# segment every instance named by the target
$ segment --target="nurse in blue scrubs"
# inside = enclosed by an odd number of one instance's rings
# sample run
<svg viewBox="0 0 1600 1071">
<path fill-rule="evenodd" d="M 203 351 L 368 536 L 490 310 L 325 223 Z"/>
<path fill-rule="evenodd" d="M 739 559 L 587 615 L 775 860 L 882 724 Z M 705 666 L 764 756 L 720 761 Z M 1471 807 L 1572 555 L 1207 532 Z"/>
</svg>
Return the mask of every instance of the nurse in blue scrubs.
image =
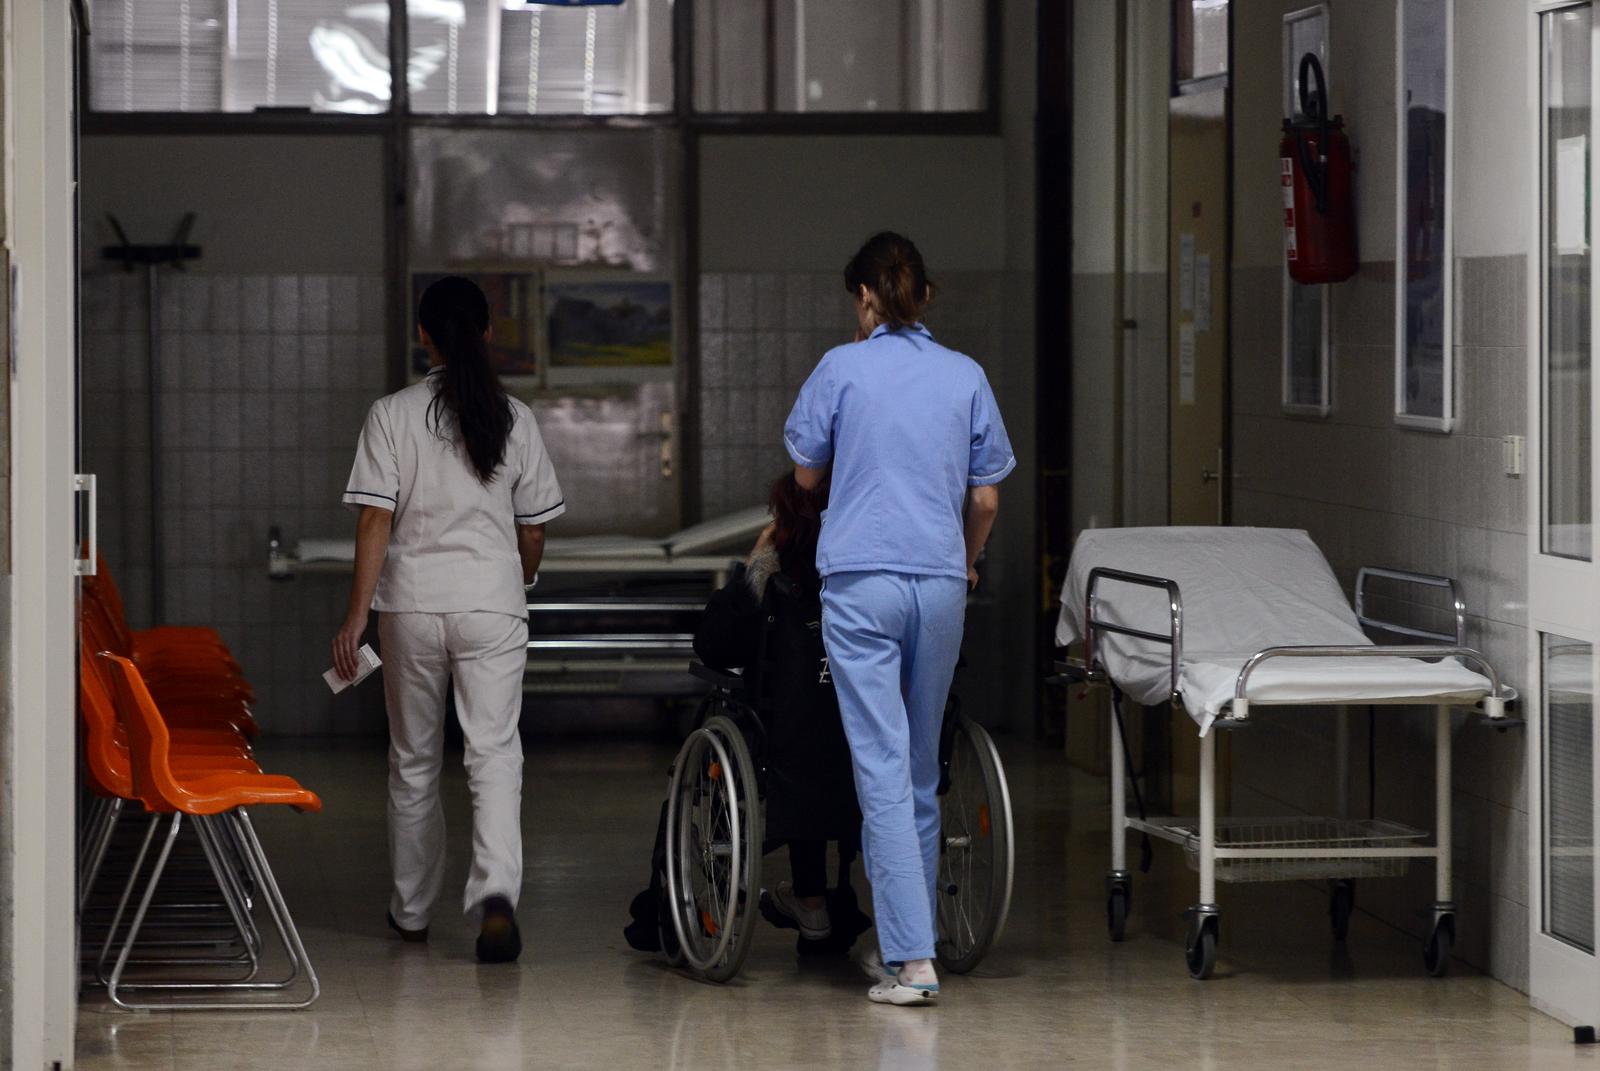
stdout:
<svg viewBox="0 0 1600 1071">
<path fill-rule="evenodd" d="M 817 565 L 823 579 L 823 632 L 850 750 L 863 818 L 863 848 L 874 900 L 880 948 L 866 958 L 873 1002 L 903 1005 L 931 1004 L 940 989 L 934 968 L 936 875 L 939 855 L 938 750 L 942 717 L 962 639 L 966 597 L 998 509 L 998 484 L 1016 464 L 990 385 L 976 362 L 937 343 L 920 318 L 933 293 L 921 255 L 909 239 L 886 231 L 872 237 L 846 266 L 845 283 L 855 302 L 860 329 L 855 342 L 830 350 L 809 377 L 785 425 L 785 441 L 802 487 L 813 487 L 831 470 L 831 496 L 819 543 Z"/>
</svg>

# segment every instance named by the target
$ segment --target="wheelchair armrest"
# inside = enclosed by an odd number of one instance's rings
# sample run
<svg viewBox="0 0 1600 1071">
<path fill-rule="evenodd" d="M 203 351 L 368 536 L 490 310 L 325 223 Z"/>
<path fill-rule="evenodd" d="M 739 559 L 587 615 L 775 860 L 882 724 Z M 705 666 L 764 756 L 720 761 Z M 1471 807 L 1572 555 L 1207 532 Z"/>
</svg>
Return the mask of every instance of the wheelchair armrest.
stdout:
<svg viewBox="0 0 1600 1071">
<path fill-rule="evenodd" d="M 741 674 L 712 668 L 696 660 L 690 664 L 689 671 L 694 677 L 731 694 L 738 694 L 744 690 L 747 683 Z"/>
</svg>

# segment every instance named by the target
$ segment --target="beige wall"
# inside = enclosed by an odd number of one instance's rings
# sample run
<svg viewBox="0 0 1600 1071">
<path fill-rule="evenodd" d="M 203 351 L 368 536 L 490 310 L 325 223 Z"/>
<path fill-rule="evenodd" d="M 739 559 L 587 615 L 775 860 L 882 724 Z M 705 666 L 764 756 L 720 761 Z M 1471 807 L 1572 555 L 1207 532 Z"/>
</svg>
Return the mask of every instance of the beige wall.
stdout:
<svg viewBox="0 0 1600 1071">
<path fill-rule="evenodd" d="M 995 137 L 781 137 L 721 136 L 701 139 L 701 266 L 704 271 L 764 271 L 781 264 L 789 270 L 839 270 L 867 236 L 882 228 L 902 231 L 916 240 L 932 270 L 1000 270 L 1006 264 L 1006 164 L 1002 139 Z"/>
<path fill-rule="evenodd" d="M 167 241 L 185 211 L 198 214 L 191 238 L 205 253 L 190 269 L 205 272 L 282 273 L 364 273 L 383 269 L 383 140 L 370 136 L 211 135 L 205 136 L 99 136 L 83 138 L 81 174 L 84 264 L 90 270 L 100 262 L 100 248 L 115 241 L 105 215 L 113 212 L 136 244 Z"/>
</svg>

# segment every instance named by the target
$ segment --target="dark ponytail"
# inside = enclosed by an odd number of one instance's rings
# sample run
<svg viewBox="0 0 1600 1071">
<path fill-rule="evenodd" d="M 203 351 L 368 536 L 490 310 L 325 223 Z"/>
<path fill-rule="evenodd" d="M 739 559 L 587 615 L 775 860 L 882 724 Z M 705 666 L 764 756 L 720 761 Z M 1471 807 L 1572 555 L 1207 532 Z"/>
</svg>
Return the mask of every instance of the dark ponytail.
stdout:
<svg viewBox="0 0 1600 1071">
<path fill-rule="evenodd" d="M 485 338 L 489 325 L 489 304 L 478 286 L 466 278 L 451 275 L 429 284 L 418 304 L 418 321 L 445 362 L 438 378 L 440 382 L 428 411 L 435 433 L 450 440 L 458 436 L 481 483 L 489 483 L 504 459 L 514 418 L 510 402 L 490 363 Z"/>
<path fill-rule="evenodd" d="M 907 327 L 919 322 L 923 307 L 933 298 L 934 286 L 928 278 L 921 254 L 910 239 L 893 232 L 885 231 L 872 235 L 845 267 L 844 278 L 846 288 L 854 297 L 865 286 L 883 323 L 892 328 Z"/>
</svg>

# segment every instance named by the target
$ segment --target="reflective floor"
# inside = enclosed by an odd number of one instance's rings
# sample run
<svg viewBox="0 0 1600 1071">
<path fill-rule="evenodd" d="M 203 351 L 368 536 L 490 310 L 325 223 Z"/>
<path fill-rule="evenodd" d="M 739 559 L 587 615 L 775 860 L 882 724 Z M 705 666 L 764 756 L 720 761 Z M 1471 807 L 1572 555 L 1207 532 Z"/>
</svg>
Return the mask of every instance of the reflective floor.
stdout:
<svg viewBox="0 0 1600 1071">
<path fill-rule="evenodd" d="M 792 932 L 763 929 L 740 979 L 724 987 L 698 983 L 626 948 L 620 933 L 631 895 L 646 882 L 650 845 L 671 753 L 645 745 L 541 744 L 528 756 L 525 804 L 527 882 L 520 910 L 527 951 L 516 966 L 480 967 L 472 960 L 472 929 L 453 910 L 464 877 L 468 805 L 458 757 L 447 774 L 453 873 L 429 946 L 402 945 L 387 931 L 383 745 L 271 746 L 265 764 L 295 774 L 324 795 L 321 816 L 261 815 L 262 833 L 324 984 L 321 1002 L 301 1013 L 130 1013 L 113 1010 L 98 994 L 86 996 L 77 1030 L 80 1068 L 288 1069 L 634 1068 L 961 1068 L 967 1071 L 1053 1067 L 1339 1068 L 1550 1068 L 1600 1066 L 1600 1052 L 1574 1049 L 1565 1027 L 1531 1010 L 1524 995 L 1462 968 L 1441 982 L 1422 977 L 1416 943 L 1366 916 L 1356 916 L 1347 954 L 1329 951 L 1325 899 L 1308 885 L 1226 887 L 1218 978 L 1193 983 L 1183 969 L 1177 908 L 1192 898 L 1192 878 L 1175 852 L 1158 847 L 1154 873 L 1140 880 L 1126 943 L 1110 945 L 1104 927 L 1104 782 L 1069 771 L 1057 755 L 1002 740 L 1018 810 L 1018 888 L 1008 931 L 977 973 L 944 980 L 944 1000 L 934 1009 L 871 1006 L 853 965 L 796 960 Z M 781 877 L 781 853 L 768 861 L 768 883 Z"/>
</svg>

